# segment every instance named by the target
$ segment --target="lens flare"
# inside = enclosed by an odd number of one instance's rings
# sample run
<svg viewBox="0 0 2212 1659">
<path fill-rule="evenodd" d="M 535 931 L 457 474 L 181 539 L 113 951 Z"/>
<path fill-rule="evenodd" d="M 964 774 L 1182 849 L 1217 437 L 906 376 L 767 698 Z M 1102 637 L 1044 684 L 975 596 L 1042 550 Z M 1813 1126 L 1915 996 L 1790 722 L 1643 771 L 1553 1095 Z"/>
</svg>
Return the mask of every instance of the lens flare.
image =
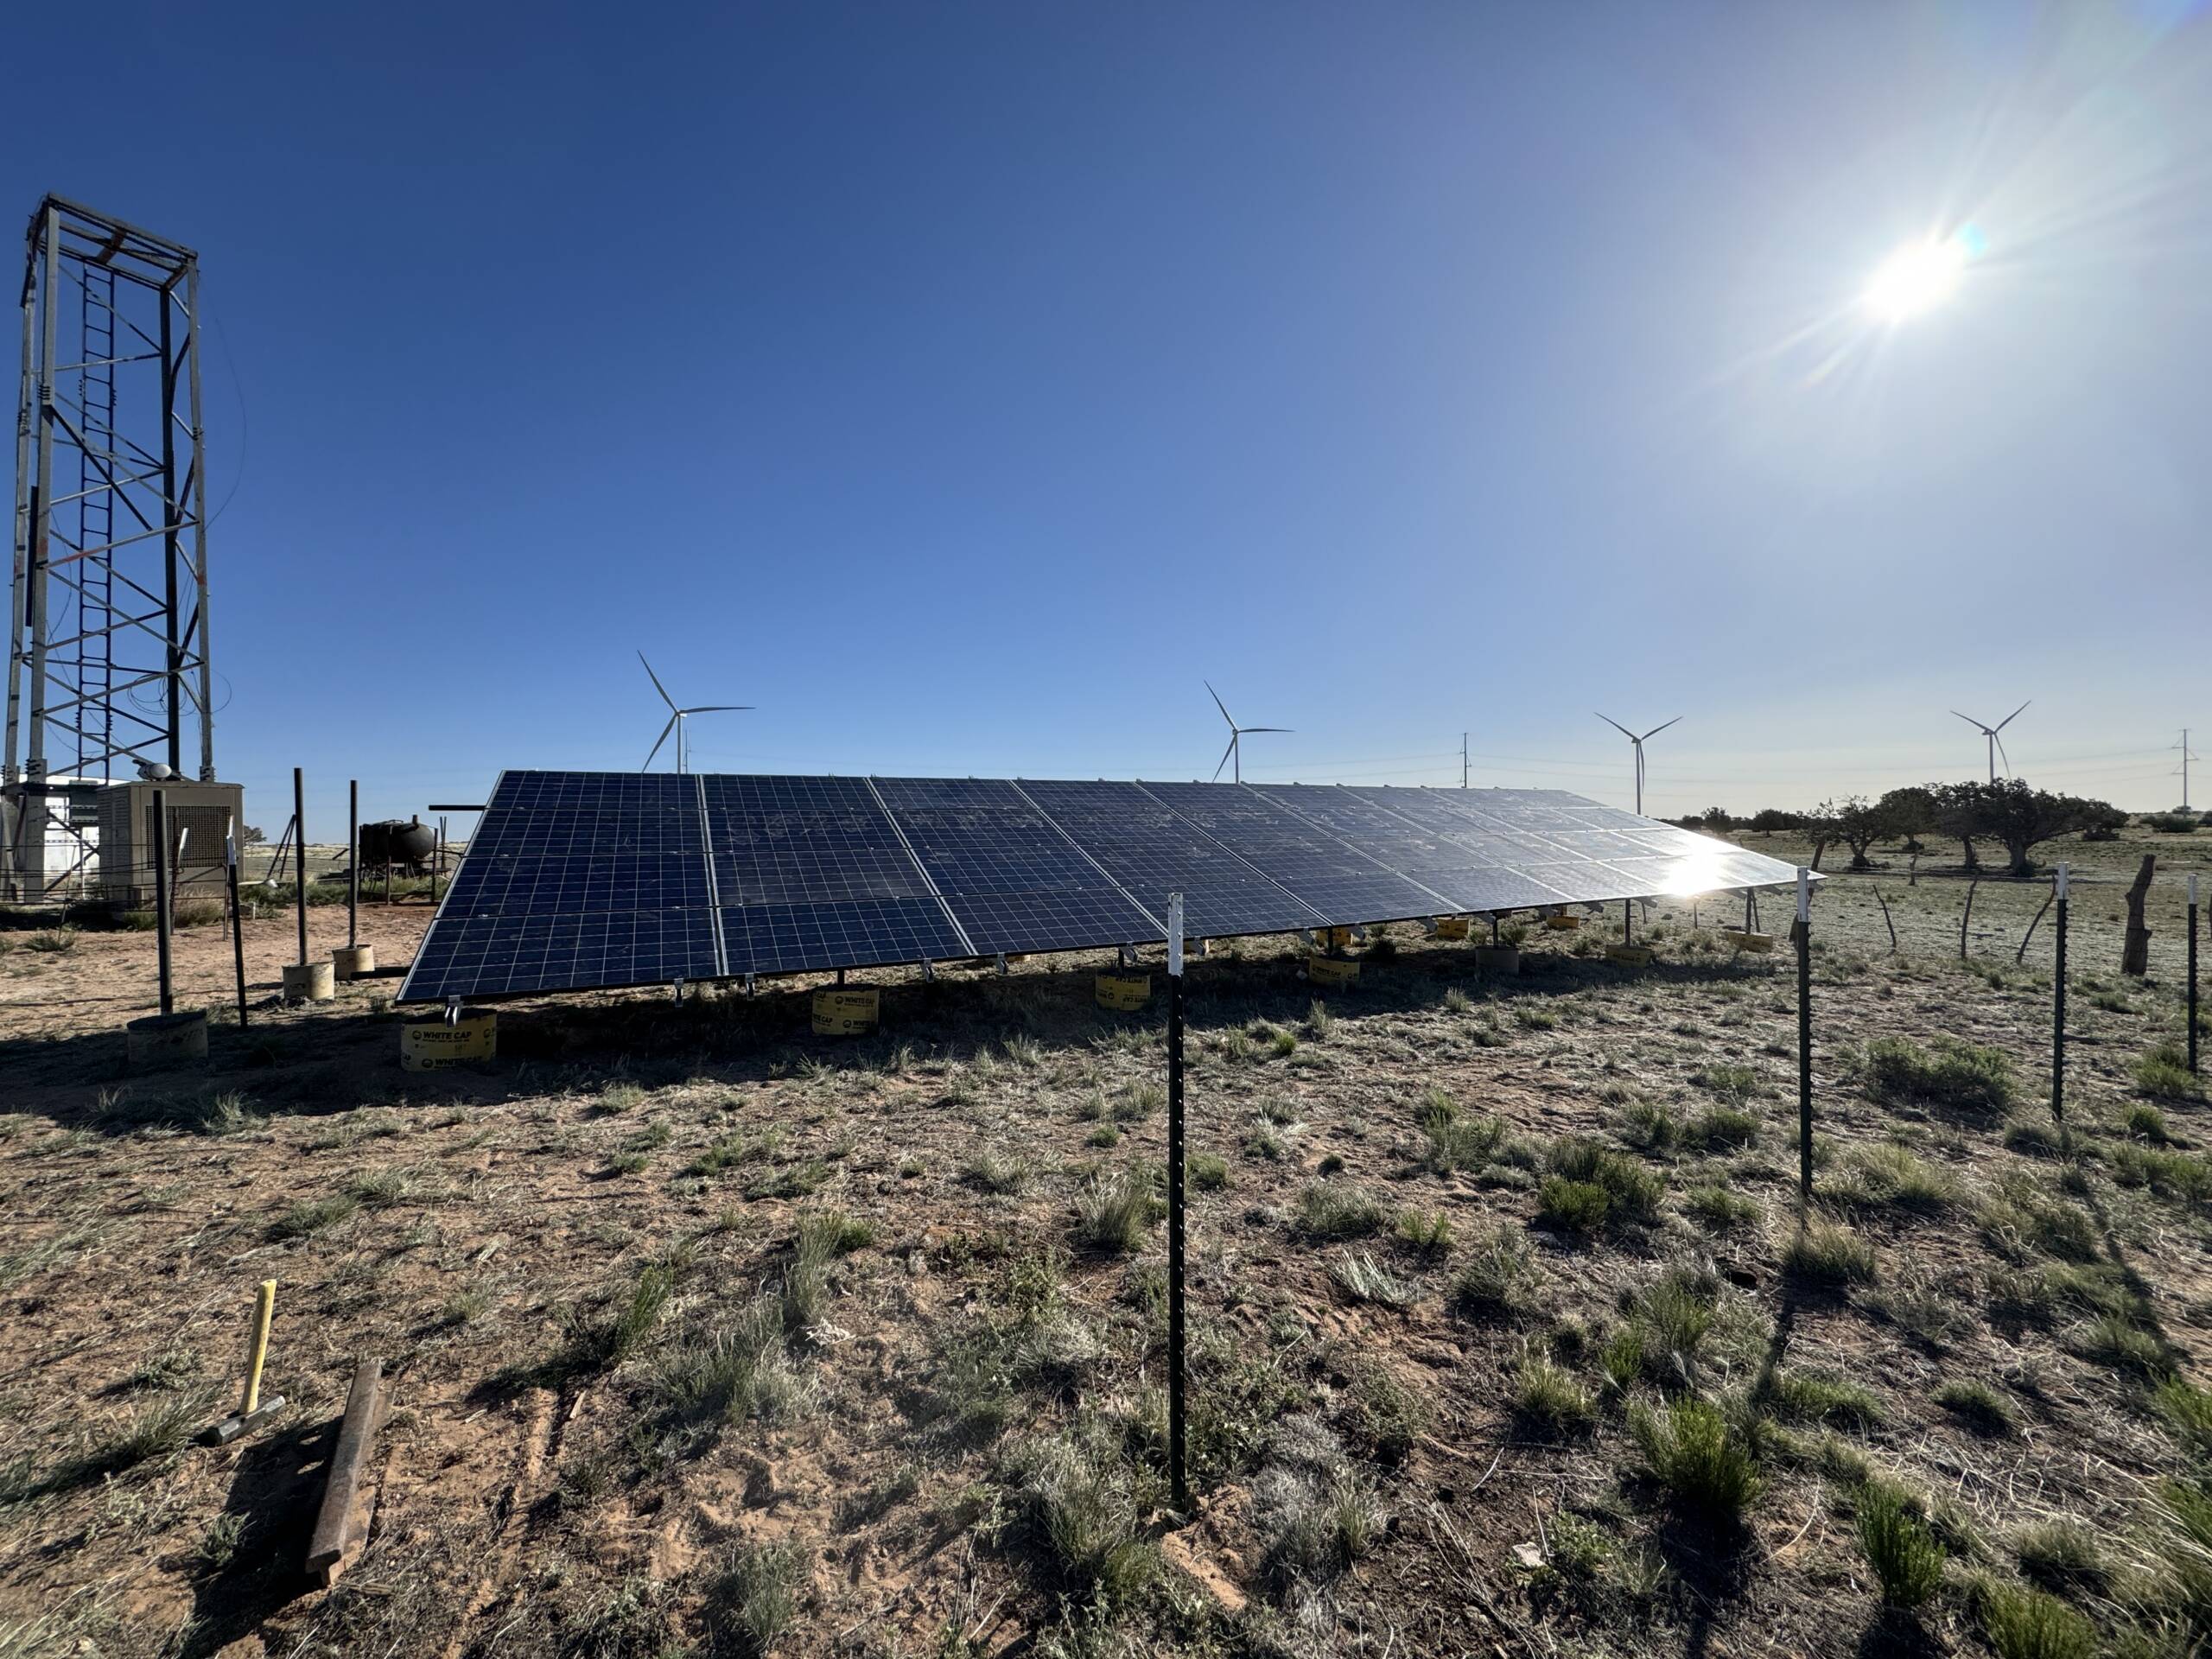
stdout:
<svg viewBox="0 0 2212 1659">
<path fill-rule="evenodd" d="M 1895 253 L 1877 270 L 1861 296 L 1866 309 L 1887 322 L 1900 322 L 1926 312 L 1944 302 L 1955 293 L 1978 248 L 1979 238 L 1970 226 L 1951 235 L 1910 245 Z"/>
</svg>

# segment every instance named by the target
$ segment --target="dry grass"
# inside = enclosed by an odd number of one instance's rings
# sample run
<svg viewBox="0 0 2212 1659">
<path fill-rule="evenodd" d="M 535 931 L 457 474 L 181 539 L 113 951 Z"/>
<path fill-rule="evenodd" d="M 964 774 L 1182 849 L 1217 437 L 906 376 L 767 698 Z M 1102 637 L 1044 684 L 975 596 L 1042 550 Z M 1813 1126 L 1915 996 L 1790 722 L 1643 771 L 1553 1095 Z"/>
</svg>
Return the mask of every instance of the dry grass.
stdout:
<svg viewBox="0 0 2212 1659">
<path fill-rule="evenodd" d="M 1192 963 L 1190 1442 L 1205 1521 L 1154 1543 L 1166 1486 L 1159 1028 L 1093 1007 L 1084 964 L 1029 963 L 1005 980 L 954 968 L 931 990 L 885 974 L 887 1033 L 851 1044 L 812 1040 L 799 998 L 595 998 L 502 1012 L 505 1058 L 477 1071 L 405 1077 L 362 986 L 331 1011 L 257 1011 L 252 1033 L 220 1030 L 206 1077 L 118 1080 L 92 1025 L 10 1047 L 0 1325 L 23 1366 L 67 1364 L 78 1408 L 0 1379 L 0 1606 L 35 1608 L 44 1644 L 151 1657 L 208 1605 L 274 1651 L 838 1654 L 866 1630 L 881 1652 L 975 1653 L 1013 1642 L 1044 1654 L 1380 1651 L 1393 1629 L 1440 1650 L 1614 1651 L 1831 1650 L 1898 1636 L 1876 1615 L 1878 1585 L 1941 1646 L 2018 1654 L 2180 1650 L 2212 1626 L 2212 1427 L 2201 1314 L 2212 1269 L 2205 1102 L 2145 1061 L 2180 1030 L 2168 918 L 2153 981 L 2082 992 L 2063 1128 L 2047 1112 L 2048 924 L 2020 969 L 2010 953 L 2039 895 L 1985 882 L 1973 963 L 1955 958 L 1958 885 L 1881 876 L 1907 947 L 1895 957 L 1863 884 L 1824 890 L 1816 927 L 1817 1204 L 1798 1227 L 1789 958 L 1731 960 L 1671 905 L 1650 918 L 1660 963 L 1633 976 L 1601 960 L 1618 918 L 1531 939 L 1522 978 L 1498 982 L 1408 928 L 1324 1008 L 1277 941 Z M 299 1402 L 284 1433 L 328 1421 L 359 1349 L 406 1357 L 375 1548 L 329 1599 L 262 1595 L 254 1526 L 221 1526 L 241 1465 L 191 1441 L 241 1336 L 243 1280 L 283 1282 L 272 1382 Z M 87 931 L 63 951 L 12 951 L 0 972 L 65 1008 L 151 942 Z M 2087 974 L 2107 969 L 2118 931 L 2085 874 L 2072 948 Z M 273 1466 L 255 1506 L 302 1500 L 308 1475 Z M 291 924 L 279 916 L 249 940 L 272 978 Z M 1236 1616 L 1186 1574 L 1186 1559 L 1250 1602 Z M 128 1615 L 84 1598 L 129 1577 Z"/>
</svg>

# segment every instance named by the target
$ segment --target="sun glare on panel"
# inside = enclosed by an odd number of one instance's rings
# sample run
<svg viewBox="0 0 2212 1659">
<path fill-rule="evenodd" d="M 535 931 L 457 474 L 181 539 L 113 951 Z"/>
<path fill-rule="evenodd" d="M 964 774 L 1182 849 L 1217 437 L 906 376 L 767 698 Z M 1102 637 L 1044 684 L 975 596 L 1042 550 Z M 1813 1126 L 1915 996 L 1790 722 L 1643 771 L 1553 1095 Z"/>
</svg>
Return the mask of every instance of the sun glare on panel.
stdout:
<svg viewBox="0 0 2212 1659">
<path fill-rule="evenodd" d="M 1976 239 L 1969 227 L 1948 236 L 1911 244 L 1896 252 L 1876 270 L 1861 296 L 1867 309 L 1883 321 L 1897 323 L 1921 315 L 1942 303 L 1956 291 L 1976 251 Z"/>
</svg>

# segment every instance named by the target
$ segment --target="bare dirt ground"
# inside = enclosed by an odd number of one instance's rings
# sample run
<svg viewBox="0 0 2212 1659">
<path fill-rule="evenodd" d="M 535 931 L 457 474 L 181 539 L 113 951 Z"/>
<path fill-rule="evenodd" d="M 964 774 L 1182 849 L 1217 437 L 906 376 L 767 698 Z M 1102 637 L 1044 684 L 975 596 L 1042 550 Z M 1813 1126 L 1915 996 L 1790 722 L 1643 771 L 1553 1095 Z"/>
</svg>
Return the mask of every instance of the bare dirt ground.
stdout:
<svg viewBox="0 0 2212 1659">
<path fill-rule="evenodd" d="M 1010 975 L 885 973 L 883 1030 L 857 1041 L 812 1038 L 801 984 L 671 1005 L 639 993 L 504 1006 L 497 1061 L 435 1077 L 402 1072 L 390 976 L 305 1011 L 268 1005 L 295 943 L 289 916 L 249 922 L 250 1029 L 219 1023 L 205 1072 L 127 1075 L 119 1027 L 154 1004 L 150 935 L 0 931 L 0 1654 L 842 1655 L 2190 1653 L 2212 1620 L 2212 1506 L 2195 1498 L 2212 1408 L 2193 1387 L 2212 1354 L 2212 1124 L 2191 1083 L 2137 1063 L 2182 1034 L 2180 884 L 2196 836 L 2044 849 L 2076 861 L 2066 1133 L 2050 1115 L 2050 920 L 2013 959 L 2049 883 L 1982 882 L 1959 957 L 1965 883 L 1946 847 L 1824 887 L 1814 918 L 1819 1189 L 1809 1233 L 1796 1207 L 1795 969 L 1788 952 L 1735 957 L 1713 931 L 1740 903 L 1669 901 L 1637 924 L 1659 959 L 1639 973 L 1601 959 L 1621 910 L 1528 938 L 1521 977 L 1484 980 L 1467 949 L 1392 928 L 1351 988 L 1318 1001 L 1291 940 L 1223 946 L 1191 972 L 1192 1452 L 1199 1514 L 1184 1527 L 1165 1513 L 1161 1008 L 1119 1017 L 1092 1004 L 1093 958 L 1033 959 Z M 367 1549 L 333 1591 L 308 1589 L 298 1565 L 349 1372 L 376 1354 L 397 1378 Z M 254 1284 L 280 1281 L 269 1383 L 290 1402 L 269 1433 L 220 1450 L 190 1439 L 232 1406 Z M 1885 1608 L 1860 1529 L 1884 1511 L 1947 1559 L 1916 1613 Z M 2120 977 L 2119 889 L 2140 850 L 2161 855 L 2152 977 Z M 181 1005 L 228 1003 L 227 931 L 179 934 Z M 404 965 L 429 912 L 365 906 L 361 936 Z M 316 908 L 314 949 L 344 942 L 343 910 Z"/>
</svg>

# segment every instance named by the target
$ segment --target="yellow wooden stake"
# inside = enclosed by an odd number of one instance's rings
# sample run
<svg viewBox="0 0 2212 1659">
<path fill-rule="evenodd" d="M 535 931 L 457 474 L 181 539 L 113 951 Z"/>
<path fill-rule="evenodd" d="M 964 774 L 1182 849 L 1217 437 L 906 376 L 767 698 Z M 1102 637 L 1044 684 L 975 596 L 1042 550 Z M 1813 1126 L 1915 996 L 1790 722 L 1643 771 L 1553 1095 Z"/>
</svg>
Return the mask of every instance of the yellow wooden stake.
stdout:
<svg viewBox="0 0 2212 1659">
<path fill-rule="evenodd" d="M 238 1414 L 240 1419 L 251 1417 L 258 1408 L 262 1377 L 271 1329 L 276 1281 L 273 1279 L 263 1281 L 258 1288 L 244 1395 Z"/>
</svg>

